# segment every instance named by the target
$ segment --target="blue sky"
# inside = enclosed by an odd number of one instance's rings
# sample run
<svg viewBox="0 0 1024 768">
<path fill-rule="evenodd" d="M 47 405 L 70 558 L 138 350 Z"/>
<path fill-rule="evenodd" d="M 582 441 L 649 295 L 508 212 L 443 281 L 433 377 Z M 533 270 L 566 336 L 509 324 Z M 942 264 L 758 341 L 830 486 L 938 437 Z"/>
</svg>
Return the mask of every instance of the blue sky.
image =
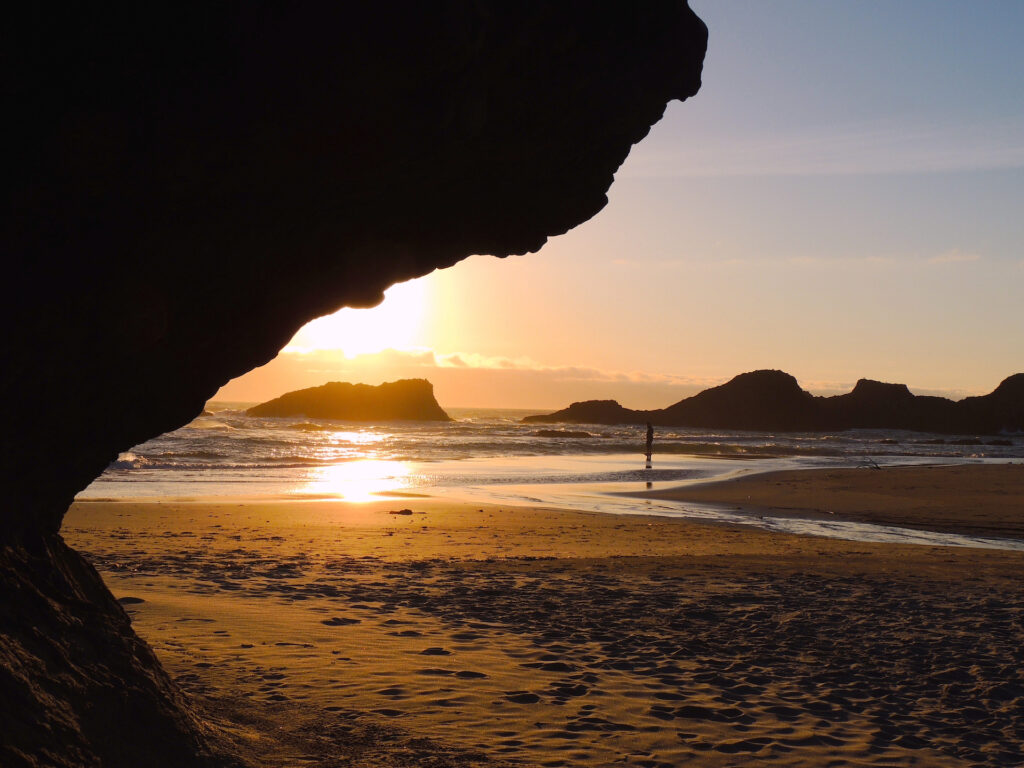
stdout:
<svg viewBox="0 0 1024 768">
<path fill-rule="evenodd" d="M 683 109 L 674 104 L 666 121 L 634 160 L 635 172 L 676 173 L 713 172 L 716 166 L 724 172 L 854 173 L 983 169 L 1024 166 L 1022 111 L 1024 100 L 1024 62 L 1020 42 L 1024 26 L 1024 2 L 941 2 L 837 0 L 750 2 L 697 0 L 692 5 L 709 26 L 710 36 L 702 93 Z M 698 163 L 694 137 L 713 152 L 714 163 Z"/>
</svg>

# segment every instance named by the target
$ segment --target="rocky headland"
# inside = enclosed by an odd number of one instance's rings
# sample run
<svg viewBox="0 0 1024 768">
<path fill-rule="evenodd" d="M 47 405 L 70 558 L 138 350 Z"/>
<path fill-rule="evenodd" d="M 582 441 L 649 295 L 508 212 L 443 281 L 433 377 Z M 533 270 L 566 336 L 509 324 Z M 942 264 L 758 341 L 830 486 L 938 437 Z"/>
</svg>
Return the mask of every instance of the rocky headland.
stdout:
<svg viewBox="0 0 1024 768">
<path fill-rule="evenodd" d="M 913 395 L 906 385 L 860 379 L 850 393 L 828 397 L 815 396 L 801 388 L 793 376 L 778 370 L 759 370 L 738 375 L 726 383 L 658 410 L 634 410 L 625 408 L 612 399 L 577 402 L 555 413 L 529 416 L 523 420 L 528 423 L 617 424 L 650 423 L 663 426 L 764 431 L 832 431 L 852 429 L 899 429 L 950 434 L 992 434 L 1024 430 L 1024 373 L 1014 374 L 1003 381 L 991 394 L 955 401 L 942 397 Z"/>
<path fill-rule="evenodd" d="M 301 416 L 309 418 L 355 421 L 452 421 L 434 397 L 432 384 L 424 379 L 404 379 L 375 386 L 342 382 L 329 382 L 323 385 L 290 392 L 271 400 L 252 407 L 246 411 L 247 415 L 262 417 L 290 417 Z"/>
</svg>

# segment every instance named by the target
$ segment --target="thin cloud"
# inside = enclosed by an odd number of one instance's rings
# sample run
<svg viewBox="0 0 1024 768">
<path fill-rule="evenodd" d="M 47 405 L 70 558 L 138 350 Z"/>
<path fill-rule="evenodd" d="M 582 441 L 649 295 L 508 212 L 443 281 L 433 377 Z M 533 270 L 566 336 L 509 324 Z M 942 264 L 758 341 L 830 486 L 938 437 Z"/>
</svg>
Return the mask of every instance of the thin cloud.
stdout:
<svg viewBox="0 0 1024 768">
<path fill-rule="evenodd" d="M 899 260 L 890 256 L 868 255 L 867 256 L 845 257 L 803 256 L 787 258 L 785 262 L 794 266 L 887 266 L 897 263 Z"/>
<path fill-rule="evenodd" d="M 347 359 L 334 350 L 308 350 L 285 347 L 280 356 L 288 358 L 310 373 L 321 373 L 345 371 L 350 372 L 369 367 L 382 368 L 400 367 L 500 371 L 536 373 L 565 382 L 621 382 L 689 387 L 707 387 L 723 383 L 723 378 L 694 377 L 635 370 L 631 371 L 609 370 L 580 366 L 555 366 L 542 364 L 527 358 L 512 358 L 461 352 L 440 354 L 430 350 L 400 350 L 390 349 L 375 353 L 366 353 Z"/>
<path fill-rule="evenodd" d="M 939 254 L 928 259 L 928 263 L 935 264 L 966 263 L 975 262 L 981 259 L 981 255 L 975 252 L 965 252 L 955 249 Z"/>
</svg>

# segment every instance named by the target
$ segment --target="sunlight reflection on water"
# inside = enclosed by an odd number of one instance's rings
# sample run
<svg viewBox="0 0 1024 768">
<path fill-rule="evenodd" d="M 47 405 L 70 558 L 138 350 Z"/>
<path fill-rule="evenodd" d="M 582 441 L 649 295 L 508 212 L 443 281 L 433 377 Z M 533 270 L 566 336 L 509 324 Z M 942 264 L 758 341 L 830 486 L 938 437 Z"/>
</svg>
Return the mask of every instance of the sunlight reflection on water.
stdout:
<svg viewBox="0 0 1024 768">
<path fill-rule="evenodd" d="M 379 499 L 379 494 L 403 490 L 410 486 L 413 468 L 411 462 L 377 459 L 364 459 L 318 468 L 310 479 L 300 490 L 301 494 L 336 496 L 350 502 L 366 502 Z"/>
<path fill-rule="evenodd" d="M 392 436 L 385 432 L 373 431 L 367 429 L 359 431 L 334 431 L 330 432 L 331 443 L 335 445 L 342 444 L 340 445 L 348 444 L 364 446 L 381 443 Z"/>
</svg>

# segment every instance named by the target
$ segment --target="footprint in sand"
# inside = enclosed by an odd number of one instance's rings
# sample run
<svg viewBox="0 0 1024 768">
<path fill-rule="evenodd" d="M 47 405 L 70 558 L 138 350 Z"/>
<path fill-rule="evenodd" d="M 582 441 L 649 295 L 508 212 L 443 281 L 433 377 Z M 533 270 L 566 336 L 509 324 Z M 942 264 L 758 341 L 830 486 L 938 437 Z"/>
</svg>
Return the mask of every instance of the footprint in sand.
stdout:
<svg viewBox="0 0 1024 768">
<path fill-rule="evenodd" d="M 673 720 L 676 716 L 674 708 L 663 705 L 653 705 L 648 712 L 648 715 L 663 720 Z"/>
<path fill-rule="evenodd" d="M 143 603 L 146 601 L 142 598 L 130 596 L 121 597 L 118 601 L 123 605 L 131 605 Z"/>
<path fill-rule="evenodd" d="M 344 626 L 357 624 L 361 623 L 361 620 L 347 617 L 332 617 L 334 618 L 322 620 L 321 623 L 328 626 Z"/>
<path fill-rule="evenodd" d="M 511 691 L 505 693 L 505 698 L 513 703 L 526 704 L 536 703 L 540 701 L 540 697 L 533 693 L 526 691 Z"/>
<path fill-rule="evenodd" d="M 561 661 L 542 661 L 540 662 L 532 662 L 520 664 L 522 667 L 537 669 L 544 671 L 555 672 L 572 672 L 576 671 L 576 667 Z"/>
<path fill-rule="evenodd" d="M 444 656 L 451 655 L 451 652 L 443 648 L 439 647 L 429 647 L 419 652 L 420 655 L 435 656 Z"/>
<path fill-rule="evenodd" d="M 577 697 L 586 695 L 589 691 L 588 687 L 580 684 L 564 683 L 552 684 L 551 693 L 558 698 L 563 699 Z"/>
<path fill-rule="evenodd" d="M 743 740 L 725 741 L 714 746 L 714 750 L 728 754 L 735 754 L 743 752 L 747 752 L 751 753 L 760 751 L 773 742 L 770 738 L 761 737 Z"/>
</svg>

